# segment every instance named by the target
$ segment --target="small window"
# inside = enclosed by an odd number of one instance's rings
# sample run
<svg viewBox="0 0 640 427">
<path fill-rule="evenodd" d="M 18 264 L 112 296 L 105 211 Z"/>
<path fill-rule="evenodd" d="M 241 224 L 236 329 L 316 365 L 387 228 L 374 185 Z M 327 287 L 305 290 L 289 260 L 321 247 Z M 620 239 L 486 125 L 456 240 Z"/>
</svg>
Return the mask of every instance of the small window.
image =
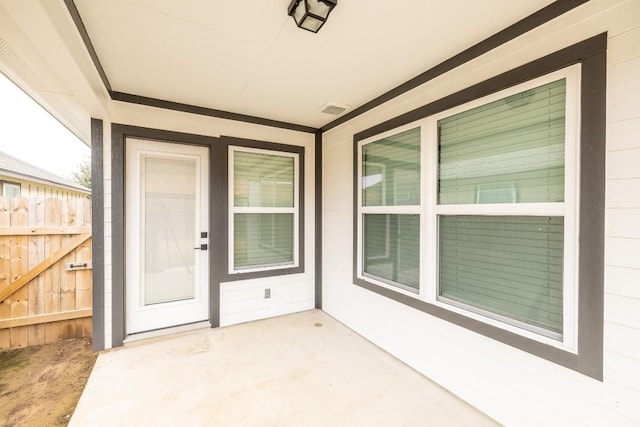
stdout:
<svg viewBox="0 0 640 427">
<path fill-rule="evenodd" d="M 298 257 L 299 212 L 298 199 L 299 157 L 297 153 L 282 152 L 242 147 L 229 146 L 230 183 L 229 196 L 230 221 L 229 270 L 230 274 L 297 267 L 299 262 Z"/>
<path fill-rule="evenodd" d="M 20 197 L 21 193 L 21 187 L 19 183 L 7 182 L 2 182 L 2 193 L 3 197 L 10 198 Z"/>
<path fill-rule="evenodd" d="M 420 278 L 420 170 L 421 135 L 420 128 L 413 128 L 402 132 L 398 132 L 366 142 L 361 146 L 360 153 L 361 180 L 359 226 L 363 251 L 360 260 L 359 273 L 370 280 L 390 285 L 414 293 L 419 292 Z"/>
</svg>

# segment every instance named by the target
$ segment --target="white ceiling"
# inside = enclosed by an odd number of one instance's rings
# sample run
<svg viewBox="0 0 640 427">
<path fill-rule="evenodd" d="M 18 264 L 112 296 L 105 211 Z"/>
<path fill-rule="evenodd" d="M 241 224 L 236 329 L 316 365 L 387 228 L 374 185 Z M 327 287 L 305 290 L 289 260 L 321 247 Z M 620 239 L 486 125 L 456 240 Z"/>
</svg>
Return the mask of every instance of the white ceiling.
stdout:
<svg viewBox="0 0 640 427">
<path fill-rule="evenodd" d="M 340 0 L 325 26 L 316 34 L 299 29 L 287 15 L 288 0 L 74 0 L 77 8 L 112 87 L 116 91 L 316 127 L 332 121 L 335 117 L 319 112 L 328 100 L 357 107 L 551 3 L 551 0 L 514 1 L 510 0 Z"/>
</svg>

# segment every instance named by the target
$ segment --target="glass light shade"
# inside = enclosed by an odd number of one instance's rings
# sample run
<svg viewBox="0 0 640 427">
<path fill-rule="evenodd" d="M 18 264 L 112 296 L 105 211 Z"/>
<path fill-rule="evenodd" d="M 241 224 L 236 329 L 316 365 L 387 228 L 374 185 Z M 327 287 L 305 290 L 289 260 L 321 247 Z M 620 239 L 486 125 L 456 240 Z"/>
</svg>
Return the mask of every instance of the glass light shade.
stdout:
<svg viewBox="0 0 640 427">
<path fill-rule="evenodd" d="M 331 3 L 326 3 L 322 1 L 314 0 L 308 0 L 308 9 L 309 13 L 321 18 L 321 19 L 326 20 L 333 6 Z"/>
<path fill-rule="evenodd" d="M 289 6 L 288 11 L 289 15 L 293 17 L 298 27 L 302 28 L 315 33 L 322 27 L 331 11 L 335 6 L 338 0 L 293 0 Z"/>
</svg>

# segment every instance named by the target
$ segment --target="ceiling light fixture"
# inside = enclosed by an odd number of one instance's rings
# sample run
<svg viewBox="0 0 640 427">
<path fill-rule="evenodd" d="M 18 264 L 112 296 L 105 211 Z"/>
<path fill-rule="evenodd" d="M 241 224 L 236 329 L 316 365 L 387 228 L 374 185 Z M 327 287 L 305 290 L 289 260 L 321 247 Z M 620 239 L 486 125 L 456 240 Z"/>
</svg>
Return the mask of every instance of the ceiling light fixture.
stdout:
<svg viewBox="0 0 640 427">
<path fill-rule="evenodd" d="M 298 27 L 312 32 L 317 33 L 326 21 L 330 13 L 337 4 L 337 0 L 292 0 L 288 8 L 288 15 L 293 17 Z"/>
</svg>

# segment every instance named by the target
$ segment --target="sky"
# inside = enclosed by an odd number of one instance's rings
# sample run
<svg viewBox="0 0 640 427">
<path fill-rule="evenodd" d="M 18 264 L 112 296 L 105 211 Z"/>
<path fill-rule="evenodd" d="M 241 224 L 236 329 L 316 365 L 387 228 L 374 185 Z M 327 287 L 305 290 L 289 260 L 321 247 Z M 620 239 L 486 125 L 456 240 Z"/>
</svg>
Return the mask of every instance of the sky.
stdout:
<svg viewBox="0 0 640 427">
<path fill-rule="evenodd" d="M 10 155 L 65 178 L 69 178 L 70 174 L 77 169 L 79 164 L 90 159 L 90 148 L 79 139 L 11 81 L 0 72 L 0 150 Z"/>
</svg>

